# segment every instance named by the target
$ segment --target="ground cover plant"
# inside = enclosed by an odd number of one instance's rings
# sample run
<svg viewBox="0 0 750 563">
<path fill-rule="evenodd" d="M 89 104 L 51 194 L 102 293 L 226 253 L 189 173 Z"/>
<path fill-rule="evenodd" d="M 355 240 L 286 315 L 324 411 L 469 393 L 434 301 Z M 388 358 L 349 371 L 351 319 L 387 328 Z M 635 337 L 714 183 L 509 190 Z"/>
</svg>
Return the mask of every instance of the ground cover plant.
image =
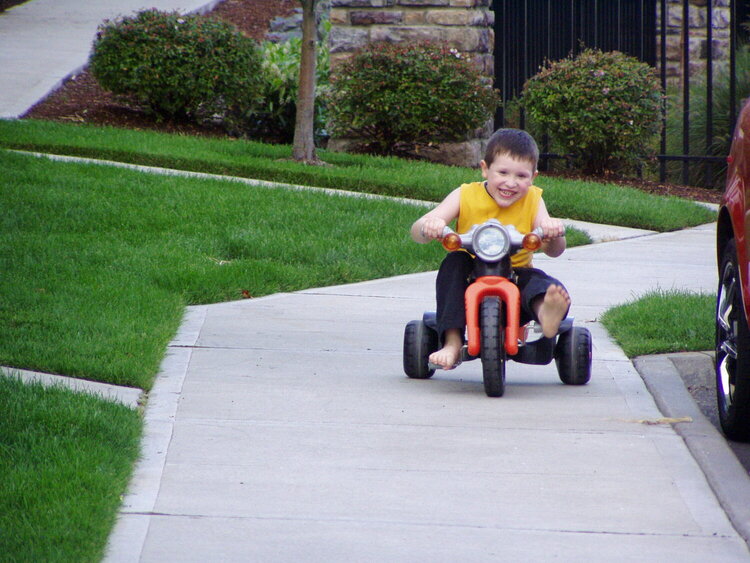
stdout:
<svg viewBox="0 0 750 563">
<path fill-rule="evenodd" d="M 714 323 L 715 295 L 673 290 L 655 290 L 633 300 L 608 310 L 602 317 L 601 321 L 628 357 L 651 354 L 691 351 L 712 350 L 714 345 Z"/>
<path fill-rule="evenodd" d="M 132 163 L 239 176 L 272 181 L 396 196 L 438 202 L 452 189 L 464 182 L 480 178 L 477 170 L 403 159 L 318 151 L 318 156 L 331 166 L 311 166 L 291 161 L 291 147 L 220 138 L 200 138 L 182 135 L 26 120 L 20 121 L 0 121 L 0 147 L 109 159 Z M 545 191 L 545 200 L 552 214 L 559 217 L 663 231 L 707 223 L 715 219 L 713 212 L 684 199 L 657 196 L 617 185 L 541 176 L 536 181 Z"/>
<path fill-rule="evenodd" d="M 61 388 L 47 388 L 38 384 L 26 384 L 13 377 L 0 376 L 0 472 L 3 480 L 0 489 L 0 561 L 100 561 L 123 494 L 139 450 L 142 422 L 138 412 L 127 407 Z"/>
</svg>

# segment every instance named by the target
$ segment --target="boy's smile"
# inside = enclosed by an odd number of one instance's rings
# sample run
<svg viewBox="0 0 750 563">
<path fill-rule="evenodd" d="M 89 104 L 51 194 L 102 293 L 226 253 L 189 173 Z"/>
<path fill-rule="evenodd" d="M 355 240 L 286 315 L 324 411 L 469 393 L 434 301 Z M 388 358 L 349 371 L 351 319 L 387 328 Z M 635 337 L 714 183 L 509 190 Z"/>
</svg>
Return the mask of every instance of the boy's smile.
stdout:
<svg viewBox="0 0 750 563">
<path fill-rule="evenodd" d="M 487 192 L 500 207 L 508 207 L 526 195 L 537 174 L 531 161 L 525 160 L 519 160 L 507 154 L 497 155 L 489 166 L 483 159 L 481 163 L 482 175 L 486 179 L 485 188 Z"/>
</svg>

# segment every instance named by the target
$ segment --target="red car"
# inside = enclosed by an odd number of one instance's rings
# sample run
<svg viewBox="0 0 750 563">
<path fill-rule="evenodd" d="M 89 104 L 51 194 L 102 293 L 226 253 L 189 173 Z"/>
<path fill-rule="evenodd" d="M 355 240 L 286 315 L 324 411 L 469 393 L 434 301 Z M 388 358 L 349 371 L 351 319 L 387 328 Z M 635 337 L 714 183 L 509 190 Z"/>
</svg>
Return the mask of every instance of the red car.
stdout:
<svg viewBox="0 0 750 563">
<path fill-rule="evenodd" d="M 750 197 L 750 103 L 745 103 L 737 122 L 728 159 L 727 181 L 720 208 L 717 226 L 717 257 L 719 280 L 716 311 L 716 351 L 715 368 L 719 417 L 722 429 L 728 438 L 739 441 L 750 441 L 750 331 L 748 327 L 750 318 L 750 272 L 747 267 L 750 254 L 750 221 L 748 201 Z"/>
</svg>

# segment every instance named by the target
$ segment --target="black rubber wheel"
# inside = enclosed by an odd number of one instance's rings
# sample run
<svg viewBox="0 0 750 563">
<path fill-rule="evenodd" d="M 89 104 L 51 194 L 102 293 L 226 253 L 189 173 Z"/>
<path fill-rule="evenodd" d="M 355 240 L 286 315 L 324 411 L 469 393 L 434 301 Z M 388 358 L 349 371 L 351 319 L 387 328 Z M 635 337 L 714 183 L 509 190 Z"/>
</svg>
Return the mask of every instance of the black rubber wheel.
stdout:
<svg viewBox="0 0 750 563">
<path fill-rule="evenodd" d="M 568 385 L 583 385 L 589 382 L 591 374 L 592 354 L 592 342 L 589 330 L 582 327 L 574 327 L 559 335 L 554 354 L 559 377 L 562 382 Z"/>
<path fill-rule="evenodd" d="M 480 355 L 482 364 L 484 388 L 488 397 L 499 397 L 504 394 L 505 386 L 505 366 L 506 360 L 504 327 L 502 321 L 503 307 L 498 297 L 490 297 L 484 299 L 480 307 L 480 318 L 481 346 Z"/>
<path fill-rule="evenodd" d="M 438 337 L 435 331 L 426 326 L 424 322 L 420 320 L 413 320 L 406 324 L 404 335 L 403 350 L 403 363 L 404 371 L 409 378 L 424 379 L 430 378 L 434 374 L 435 370 L 428 367 L 428 356 L 438 348 Z"/>
<path fill-rule="evenodd" d="M 736 254 L 736 243 L 731 239 L 725 248 L 721 259 L 719 284 L 717 293 L 715 353 L 716 360 L 715 367 L 718 410 L 720 423 L 723 431 L 728 438 L 738 441 L 750 441 L 750 333 L 744 312 Z"/>
</svg>

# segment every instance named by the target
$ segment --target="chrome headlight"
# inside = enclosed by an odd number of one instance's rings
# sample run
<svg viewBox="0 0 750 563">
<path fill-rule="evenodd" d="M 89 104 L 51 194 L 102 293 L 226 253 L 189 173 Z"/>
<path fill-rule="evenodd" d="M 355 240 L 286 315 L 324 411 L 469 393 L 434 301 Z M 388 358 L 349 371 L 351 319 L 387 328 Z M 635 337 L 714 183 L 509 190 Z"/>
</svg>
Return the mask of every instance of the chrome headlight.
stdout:
<svg viewBox="0 0 750 563">
<path fill-rule="evenodd" d="M 477 256 L 483 260 L 492 262 L 498 261 L 508 253 L 510 249 L 510 238 L 506 230 L 499 226 L 495 225 L 484 225 L 478 228 L 473 237 L 473 247 Z"/>
</svg>

